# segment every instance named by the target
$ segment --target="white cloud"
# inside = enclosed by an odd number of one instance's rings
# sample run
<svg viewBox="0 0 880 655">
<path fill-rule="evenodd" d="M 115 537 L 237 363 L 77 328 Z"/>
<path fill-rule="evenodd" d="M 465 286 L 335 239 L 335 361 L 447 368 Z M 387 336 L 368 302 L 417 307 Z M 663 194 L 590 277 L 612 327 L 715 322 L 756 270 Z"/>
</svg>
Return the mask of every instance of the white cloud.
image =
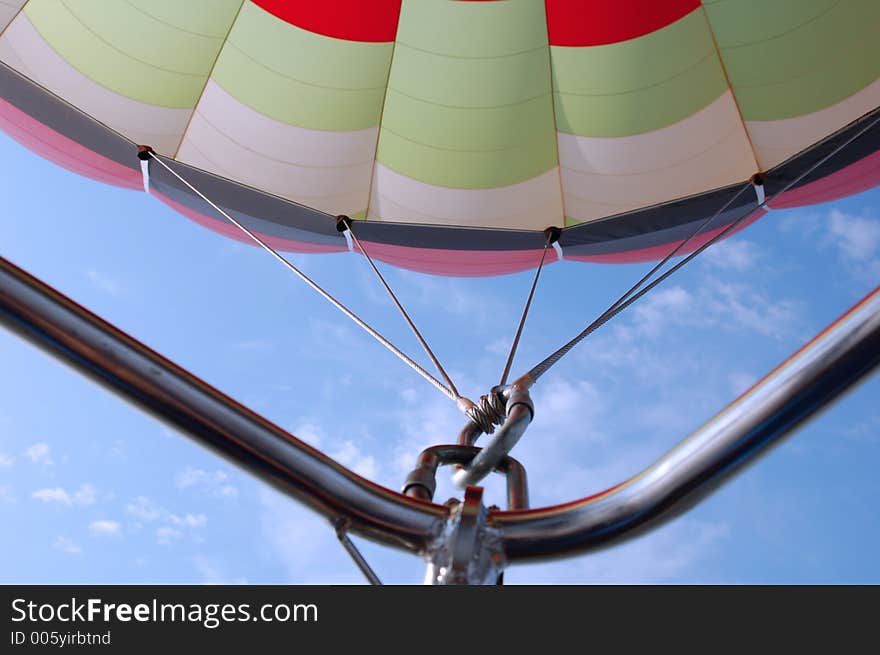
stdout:
<svg viewBox="0 0 880 655">
<path fill-rule="evenodd" d="M 216 560 L 201 556 L 197 556 L 192 560 L 195 568 L 200 577 L 200 583 L 207 585 L 243 585 L 248 583 L 246 577 L 228 577 L 222 570 L 222 566 Z"/>
<path fill-rule="evenodd" d="M 73 496 L 73 502 L 78 505 L 92 505 L 96 500 L 96 491 L 93 485 L 89 484 L 82 484 Z"/>
<path fill-rule="evenodd" d="M 181 514 L 171 513 L 159 506 L 156 502 L 145 496 L 139 496 L 126 505 L 126 514 L 144 522 L 160 522 L 167 525 L 161 525 L 155 529 L 156 542 L 161 545 L 169 545 L 184 535 L 184 530 L 193 530 L 205 527 L 208 521 L 207 517 L 204 513 L 195 514 L 191 513 Z"/>
<path fill-rule="evenodd" d="M 95 287 L 113 296 L 119 296 L 122 294 L 123 290 L 122 286 L 116 281 L 105 275 L 93 270 L 86 271 L 86 276 Z"/>
<path fill-rule="evenodd" d="M 780 228 L 785 234 L 793 232 L 819 249 L 834 250 L 849 273 L 857 278 L 873 283 L 880 274 L 880 220 L 870 216 L 860 216 L 843 212 L 837 209 L 833 209 L 827 214 L 796 212 L 790 214 L 781 221 Z"/>
<path fill-rule="evenodd" d="M 11 468 L 14 463 L 14 458 L 10 456 L 0 452 L 0 468 Z"/>
<path fill-rule="evenodd" d="M 89 524 L 89 531 L 96 536 L 118 536 L 121 532 L 121 527 L 118 522 L 111 520 L 104 519 L 93 521 Z"/>
<path fill-rule="evenodd" d="M 485 346 L 485 351 L 491 355 L 500 356 L 508 356 L 512 342 L 512 338 L 508 337 L 501 337 L 503 338 L 498 338 L 491 341 Z"/>
<path fill-rule="evenodd" d="M 858 262 L 863 262 L 876 255 L 880 249 L 880 220 L 873 219 L 846 214 L 834 208 L 829 214 L 828 229 L 828 234 L 844 258 Z"/>
<path fill-rule="evenodd" d="M 0 504 L 12 503 L 16 502 L 11 485 L 0 485 Z"/>
<path fill-rule="evenodd" d="M 86 506 L 94 504 L 96 500 L 96 491 L 93 485 L 89 484 L 83 484 L 74 493 L 68 493 L 63 487 L 45 488 L 32 492 L 32 498 L 48 503 L 57 503 L 68 506 Z"/>
<path fill-rule="evenodd" d="M 856 442 L 869 443 L 880 443 L 880 413 L 866 418 L 848 427 L 842 431 L 843 436 Z"/>
<path fill-rule="evenodd" d="M 82 551 L 81 547 L 68 537 L 58 536 L 53 544 L 53 548 L 69 554 L 80 554 Z"/>
<path fill-rule="evenodd" d="M 237 497 L 239 492 L 237 487 L 231 483 L 229 474 L 219 469 L 211 472 L 199 468 L 187 467 L 176 476 L 175 483 L 179 490 L 190 489 L 209 496 L 229 499 Z"/>
<path fill-rule="evenodd" d="M 631 319 L 639 333 L 650 336 L 656 336 L 670 323 L 686 320 L 693 313 L 694 303 L 694 298 L 690 292 L 679 285 L 665 288 L 656 289 L 632 306 L 631 313 Z"/>
<path fill-rule="evenodd" d="M 419 394 L 415 389 L 411 388 L 406 388 L 399 392 L 400 397 L 405 403 L 409 404 L 413 404 L 417 402 L 419 398 Z"/>
<path fill-rule="evenodd" d="M 52 460 L 50 455 L 51 449 L 48 444 L 40 442 L 30 446 L 24 451 L 24 455 L 29 458 L 32 462 L 43 465 L 51 465 L 54 463 Z"/>
<path fill-rule="evenodd" d="M 632 306 L 630 313 L 631 328 L 625 324 L 616 326 L 618 336 L 633 340 L 636 336 L 655 338 L 667 332 L 669 328 L 682 327 L 702 329 L 711 328 L 751 332 L 778 339 L 791 336 L 800 317 L 798 304 L 790 300 L 771 298 L 744 283 L 722 281 L 709 276 L 704 279 L 696 293 L 679 286 L 656 289 Z"/>
<path fill-rule="evenodd" d="M 724 327 L 744 330 L 772 338 L 781 339 L 792 335 L 799 318 L 799 306 L 791 300 L 770 298 L 745 284 L 737 283 L 725 283 L 710 280 L 706 285 L 701 307 L 708 312 L 714 324 Z"/>
<path fill-rule="evenodd" d="M 177 526 L 182 526 L 192 528 L 199 528 L 204 527 L 207 523 L 207 517 L 203 514 L 194 515 L 192 514 L 186 514 L 183 518 L 173 514 L 168 517 L 169 522 Z"/>
<path fill-rule="evenodd" d="M 72 500 L 68 493 L 63 488 L 58 487 L 54 488 L 46 488 L 38 490 L 32 493 L 32 497 L 43 502 L 55 502 L 66 505 L 72 505 Z"/>
<path fill-rule="evenodd" d="M 263 543 L 271 549 L 274 556 L 287 570 L 289 581 L 300 584 L 319 583 L 353 584 L 362 582 L 362 578 L 337 541 L 333 529 L 327 520 L 268 487 L 261 484 L 259 489 L 260 519 Z"/>
<path fill-rule="evenodd" d="M 322 429 L 314 423 L 309 421 L 303 421 L 296 425 L 291 432 L 292 435 L 314 447 L 318 447 L 324 439 L 325 435 Z"/>
<path fill-rule="evenodd" d="M 163 526 L 156 529 L 155 533 L 157 544 L 162 545 L 169 545 L 181 537 L 182 533 L 181 531 L 167 526 Z"/>
<path fill-rule="evenodd" d="M 586 380 L 570 381 L 563 378 L 555 378 L 535 390 L 534 397 L 535 406 L 541 410 L 536 416 L 536 425 L 542 429 L 555 430 L 574 428 L 578 433 L 580 439 L 600 440 L 605 436 L 595 428 L 599 417 L 605 410 L 605 402 L 595 385 Z"/>
<path fill-rule="evenodd" d="M 760 258 L 758 248 L 755 243 L 744 239 L 733 239 L 714 244 L 701 255 L 702 261 L 711 266 L 719 269 L 733 271 L 741 273 L 751 270 L 758 262 Z"/>
<path fill-rule="evenodd" d="M 159 519 L 163 515 L 163 510 L 152 500 L 144 496 L 137 496 L 133 502 L 127 504 L 125 510 L 127 514 L 141 520 L 149 522 Z"/>
</svg>

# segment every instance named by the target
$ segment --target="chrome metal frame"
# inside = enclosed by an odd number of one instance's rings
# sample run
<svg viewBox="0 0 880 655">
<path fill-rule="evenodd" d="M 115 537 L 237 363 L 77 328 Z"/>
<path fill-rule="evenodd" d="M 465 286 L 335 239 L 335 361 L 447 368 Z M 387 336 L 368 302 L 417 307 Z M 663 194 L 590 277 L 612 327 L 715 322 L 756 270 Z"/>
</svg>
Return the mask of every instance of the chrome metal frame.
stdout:
<svg viewBox="0 0 880 655">
<path fill-rule="evenodd" d="M 343 520 L 348 530 L 379 542 L 428 556 L 453 520 L 449 507 L 410 498 L 369 482 L 274 425 L 4 259 L 0 258 L 0 323 L 101 384 L 328 517 L 336 525 Z M 528 510 L 487 512 L 486 526 L 500 541 L 500 551 L 507 562 L 572 554 L 602 547 L 639 533 L 686 510 L 873 370 L 880 362 L 880 287 L 720 413 L 644 471 L 608 491 L 564 505 Z"/>
<path fill-rule="evenodd" d="M 348 530 L 375 540 L 419 553 L 442 526 L 450 511 L 446 507 L 417 501 L 372 483 L 284 431 L 4 259 L 0 257 L 0 322 L 82 373 L 189 436 L 296 498 L 334 522 L 345 519 Z"/>
<path fill-rule="evenodd" d="M 608 545 L 670 519 L 688 509 L 848 389 L 880 364 L 880 291 L 879 287 L 686 439 L 634 477 L 602 493 L 562 505 L 523 512 L 496 512 L 488 518 L 503 534 L 503 549 L 509 561 L 556 556 L 572 552 L 581 552 Z"/>
</svg>

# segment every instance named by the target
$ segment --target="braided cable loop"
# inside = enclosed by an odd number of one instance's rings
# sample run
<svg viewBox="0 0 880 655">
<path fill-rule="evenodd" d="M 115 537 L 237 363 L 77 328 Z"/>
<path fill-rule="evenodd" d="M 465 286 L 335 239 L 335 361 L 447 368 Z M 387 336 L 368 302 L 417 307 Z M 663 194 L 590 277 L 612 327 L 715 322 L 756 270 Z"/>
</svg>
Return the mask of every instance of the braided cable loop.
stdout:
<svg viewBox="0 0 880 655">
<path fill-rule="evenodd" d="M 478 404 L 471 403 L 465 410 L 466 415 L 479 427 L 482 432 L 488 435 L 494 433 L 495 425 L 501 425 L 506 419 L 506 401 L 503 387 L 494 387 L 489 393 L 481 396 Z"/>
</svg>

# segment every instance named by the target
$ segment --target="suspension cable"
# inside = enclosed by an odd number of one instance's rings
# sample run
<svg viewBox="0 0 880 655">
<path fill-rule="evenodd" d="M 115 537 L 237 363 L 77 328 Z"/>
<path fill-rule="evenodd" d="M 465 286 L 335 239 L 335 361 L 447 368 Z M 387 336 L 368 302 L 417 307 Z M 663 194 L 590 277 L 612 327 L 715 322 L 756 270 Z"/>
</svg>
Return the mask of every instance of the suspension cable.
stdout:
<svg viewBox="0 0 880 655">
<path fill-rule="evenodd" d="M 549 228 L 545 231 L 546 238 L 539 265 L 536 270 L 529 294 L 523 310 L 515 336 L 512 343 L 500 381 L 499 386 L 502 386 L 506 384 L 509 374 L 518 346 L 524 326 L 542 269 L 544 264 L 548 249 L 552 243 L 557 240 L 560 232 L 557 228 Z"/>
<path fill-rule="evenodd" d="M 573 339 L 560 348 L 531 370 L 527 375 L 533 381 L 537 379 L 576 345 L 599 327 L 612 318 L 632 303 L 628 301 L 635 292 L 688 243 L 700 233 L 728 208 L 747 189 L 753 185 L 750 181 L 744 185 L 719 209 L 705 220 L 688 236 L 674 247 L 661 261 L 656 264 L 636 282 L 632 285 L 619 297 L 597 318 Z M 645 293 L 638 293 L 634 299 L 640 298 Z M 668 277 L 667 273 L 658 280 L 661 281 Z M 658 282 L 654 282 L 648 289 L 654 288 Z"/>
<path fill-rule="evenodd" d="M 815 162 L 769 198 L 750 209 L 697 249 L 638 292 L 631 295 L 645 280 L 720 214 L 743 190 L 731 199 L 722 209 L 700 225 L 697 231 L 676 247 L 659 265 L 655 265 L 648 274 L 632 287 L 580 333 L 534 367 L 520 379 L 530 386 L 575 346 L 597 329 L 613 318 L 709 247 L 722 239 L 744 221 L 750 217 L 759 209 L 776 199 L 870 129 L 880 122 L 880 115 L 872 120 L 838 146 Z"/>
<path fill-rule="evenodd" d="M 750 181 L 742 186 L 722 207 L 704 221 L 685 239 L 676 246 L 660 261 L 656 264 L 612 304 L 606 311 L 606 313 L 625 301 L 632 294 L 636 291 L 673 257 L 730 207 L 739 197 L 742 193 L 754 184 Z"/>
<path fill-rule="evenodd" d="M 151 151 L 147 151 L 152 159 L 157 162 L 193 192 L 205 201 L 221 215 L 271 255 L 286 268 L 292 272 L 315 291 L 338 309 L 366 332 L 418 373 L 426 380 L 452 400 L 459 401 L 459 396 L 425 370 L 373 328 L 280 254 L 259 237 L 211 200 Z"/>
<path fill-rule="evenodd" d="M 438 371 L 445 381 L 456 400 L 461 397 L 451 378 L 442 365 L 391 288 L 358 238 L 353 228 L 353 221 L 347 216 L 338 216 L 337 221 L 337 226 L 340 231 L 345 230 L 350 234 L 355 245 L 365 257 L 374 272 L 409 326 L 428 356 L 434 364 Z"/>
</svg>

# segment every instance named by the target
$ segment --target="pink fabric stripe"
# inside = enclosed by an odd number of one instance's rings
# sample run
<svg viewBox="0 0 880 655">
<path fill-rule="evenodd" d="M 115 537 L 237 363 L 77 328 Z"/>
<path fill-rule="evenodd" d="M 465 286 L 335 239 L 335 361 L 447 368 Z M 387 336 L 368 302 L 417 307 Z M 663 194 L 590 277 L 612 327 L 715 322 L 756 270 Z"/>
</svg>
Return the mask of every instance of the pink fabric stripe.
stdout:
<svg viewBox="0 0 880 655">
<path fill-rule="evenodd" d="M 36 120 L 7 101 L 0 99 L 0 128 L 25 147 L 46 159 L 75 173 L 103 182 L 131 189 L 143 189 L 141 171 L 124 166 L 89 149 Z M 135 162 L 136 153 L 133 147 L 131 161 Z"/>
<path fill-rule="evenodd" d="M 663 259 L 680 242 L 673 242 L 641 249 L 599 255 L 566 255 L 566 259 L 595 263 L 633 263 L 655 261 Z M 728 226 L 722 226 L 697 236 L 693 239 L 681 250 L 676 254 L 685 255 L 699 248 Z M 762 210 L 740 224 L 728 234 L 726 238 L 744 229 L 767 213 Z"/>
<path fill-rule="evenodd" d="M 399 267 L 424 273 L 458 277 L 475 277 L 507 274 L 535 268 L 539 263 L 542 249 L 511 251 L 471 251 L 423 248 L 384 244 L 364 241 L 365 246 L 371 257 Z M 550 251 L 545 262 L 545 266 L 556 260 L 555 251 Z"/>
<path fill-rule="evenodd" d="M 237 228 L 222 217 L 213 218 L 175 201 L 152 189 L 151 194 L 179 213 L 202 226 L 222 235 L 240 242 L 256 246 L 254 242 Z M 257 236 L 273 248 L 277 250 L 304 253 L 329 253 L 346 251 L 346 247 L 342 247 L 302 242 L 255 232 Z"/>
<path fill-rule="evenodd" d="M 773 209 L 781 209 L 792 208 L 831 201 L 866 191 L 880 184 L 880 150 L 846 167 L 813 182 L 785 193 L 769 205 Z"/>
</svg>

